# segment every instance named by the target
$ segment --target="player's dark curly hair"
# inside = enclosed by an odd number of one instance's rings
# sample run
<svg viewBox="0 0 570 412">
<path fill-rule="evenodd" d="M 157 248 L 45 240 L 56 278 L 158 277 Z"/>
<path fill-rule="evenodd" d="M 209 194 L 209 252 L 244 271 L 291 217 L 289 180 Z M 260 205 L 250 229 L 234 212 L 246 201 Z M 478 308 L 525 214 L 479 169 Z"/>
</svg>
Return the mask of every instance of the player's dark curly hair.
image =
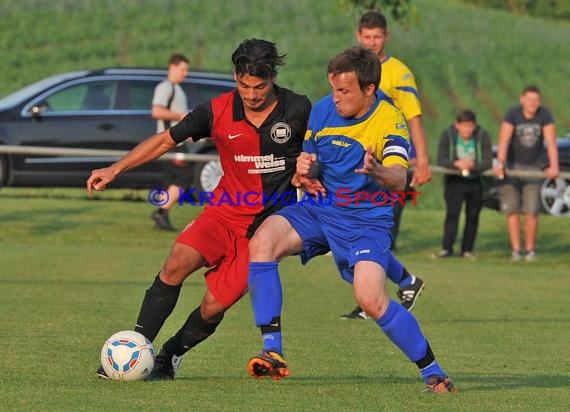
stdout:
<svg viewBox="0 0 570 412">
<path fill-rule="evenodd" d="M 247 74 L 264 79 L 272 78 L 278 74 L 277 67 L 284 65 L 284 59 L 287 54 L 279 54 L 275 43 L 265 40 L 252 38 L 244 40 L 236 49 L 232 55 L 232 61 L 236 75 L 243 75 Z"/>
<path fill-rule="evenodd" d="M 333 58 L 329 63 L 327 67 L 327 74 L 337 75 L 343 73 L 355 72 L 357 76 L 360 88 L 363 90 L 371 84 L 375 84 L 375 90 L 377 89 L 381 78 L 381 66 L 380 61 L 375 53 L 363 47 L 355 46 L 345 50 Z"/>
</svg>

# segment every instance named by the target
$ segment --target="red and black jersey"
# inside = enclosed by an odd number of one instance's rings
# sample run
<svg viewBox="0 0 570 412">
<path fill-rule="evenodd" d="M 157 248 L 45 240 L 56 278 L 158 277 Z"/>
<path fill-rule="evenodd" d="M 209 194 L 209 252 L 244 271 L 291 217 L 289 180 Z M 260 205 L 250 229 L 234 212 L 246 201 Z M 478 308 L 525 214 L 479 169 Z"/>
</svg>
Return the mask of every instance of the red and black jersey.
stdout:
<svg viewBox="0 0 570 412">
<path fill-rule="evenodd" d="M 221 217 L 232 223 L 236 229 L 245 236 L 251 237 L 263 220 L 276 211 L 295 200 L 295 189 L 290 183 L 296 167 L 296 159 L 301 151 L 311 106 L 308 98 L 286 89 L 275 86 L 278 99 L 277 105 L 262 125 L 258 128 L 251 124 L 245 117 L 242 101 L 237 90 L 220 96 L 198 106 L 180 122 L 170 129 L 171 136 L 178 143 L 190 138 L 194 141 L 207 137 L 211 137 L 217 148 L 224 174 L 216 188 L 211 195 L 211 200 L 206 207 L 216 207 Z"/>
</svg>

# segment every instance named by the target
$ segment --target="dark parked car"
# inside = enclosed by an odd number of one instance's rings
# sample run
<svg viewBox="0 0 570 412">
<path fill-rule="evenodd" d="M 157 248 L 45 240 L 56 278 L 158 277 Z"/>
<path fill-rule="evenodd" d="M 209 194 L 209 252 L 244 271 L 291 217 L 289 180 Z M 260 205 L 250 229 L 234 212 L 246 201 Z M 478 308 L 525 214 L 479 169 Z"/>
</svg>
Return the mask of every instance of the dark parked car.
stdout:
<svg viewBox="0 0 570 412">
<path fill-rule="evenodd" d="M 545 179 L 540 190 L 540 198 L 543 212 L 556 216 L 563 216 L 570 217 L 570 179 L 560 177 L 554 180 Z M 485 206 L 494 209 L 499 210 L 499 186 L 501 181 L 494 177 L 485 176 L 484 183 L 486 188 L 485 197 Z M 570 135 L 557 139 L 557 143 L 559 155 L 559 166 L 561 172 L 570 172 Z M 546 149 L 543 154 L 545 166 L 547 164 Z M 496 147 L 494 147 L 494 155 L 496 155 Z"/>
<path fill-rule="evenodd" d="M 155 86 L 166 78 L 167 71 L 162 69 L 115 68 L 90 71 L 79 71 L 55 75 L 28 86 L 0 100 L 0 145 L 47 146 L 53 148 L 76 148 L 130 150 L 143 139 L 155 133 L 156 121 L 151 118 L 151 104 Z M 0 153 L 0 186 L 51 186 L 76 187 L 83 186 L 91 170 L 109 165 L 115 158 L 64 156 L 12 155 Z M 235 84 L 232 75 L 200 72 L 191 72 L 182 86 L 186 93 L 190 110 L 202 102 L 234 88 Z M 127 187 L 150 188 L 159 186 L 162 175 L 162 166 L 159 161 L 125 173 L 119 177 L 113 187 Z M 218 161 L 192 163 L 194 179 L 193 186 L 200 190 L 210 190 L 217 184 L 221 171 Z M 190 153 L 217 153 L 210 139 L 204 139 L 198 143 L 186 145 Z"/>
</svg>

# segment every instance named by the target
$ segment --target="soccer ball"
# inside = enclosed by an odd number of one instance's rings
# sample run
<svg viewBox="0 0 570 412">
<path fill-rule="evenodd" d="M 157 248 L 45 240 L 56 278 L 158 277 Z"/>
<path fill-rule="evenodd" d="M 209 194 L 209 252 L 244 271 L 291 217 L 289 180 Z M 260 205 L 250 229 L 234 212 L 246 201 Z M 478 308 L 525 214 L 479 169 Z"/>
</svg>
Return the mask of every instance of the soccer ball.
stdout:
<svg viewBox="0 0 570 412">
<path fill-rule="evenodd" d="M 121 381 L 132 381 L 145 379 L 151 372 L 154 366 L 154 358 L 155 352 L 152 343 L 143 335 L 134 331 L 126 330 L 115 333 L 107 339 L 101 351 L 101 363 L 107 375 L 111 379 Z"/>
</svg>

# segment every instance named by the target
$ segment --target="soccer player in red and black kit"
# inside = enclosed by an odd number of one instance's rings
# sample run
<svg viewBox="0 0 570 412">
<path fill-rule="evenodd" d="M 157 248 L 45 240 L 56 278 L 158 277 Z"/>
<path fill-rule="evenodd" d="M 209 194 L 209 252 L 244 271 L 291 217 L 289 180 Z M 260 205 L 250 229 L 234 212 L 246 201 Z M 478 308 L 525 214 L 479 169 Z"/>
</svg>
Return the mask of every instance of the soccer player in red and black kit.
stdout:
<svg viewBox="0 0 570 412">
<path fill-rule="evenodd" d="M 205 275 L 207 290 L 200 304 L 190 315 L 180 330 L 165 343 L 155 359 L 155 366 L 149 379 L 172 379 L 184 353 L 213 334 L 227 310 L 247 292 L 248 260 L 249 239 L 264 219 L 290 202 L 295 190 L 290 181 L 295 171 L 296 159 L 300 153 L 311 107 L 310 99 L 275 85 L 278 66 L 284 65 L 284 54 L 279 54 L 275 44 L 266 40 L 248 39 L 241 43 L 233 53 L 232 60 L 237 87 L 233 92 L 224 94 L 198 106 L 174 127 L 148 138 L 111 166 L 93 171 L 87 182 L 87 191 L 102 190 L 121 173 L 157 158 L 181 142 L 190 139 L 196 141 L 210 136 L 218 149 L 224 174 L 211 197 L 211 206 L 207 205 L 202 213 L 181 232 L 161 270 L 147 291 L 134 329 L 153 341 L 167 318 L 175 307 L 183 281 L 192 273 L 203 267 L 209 268 Z M 104 371 L 100 367 L 97 374 L 105 378 Z"/>
</svg>

